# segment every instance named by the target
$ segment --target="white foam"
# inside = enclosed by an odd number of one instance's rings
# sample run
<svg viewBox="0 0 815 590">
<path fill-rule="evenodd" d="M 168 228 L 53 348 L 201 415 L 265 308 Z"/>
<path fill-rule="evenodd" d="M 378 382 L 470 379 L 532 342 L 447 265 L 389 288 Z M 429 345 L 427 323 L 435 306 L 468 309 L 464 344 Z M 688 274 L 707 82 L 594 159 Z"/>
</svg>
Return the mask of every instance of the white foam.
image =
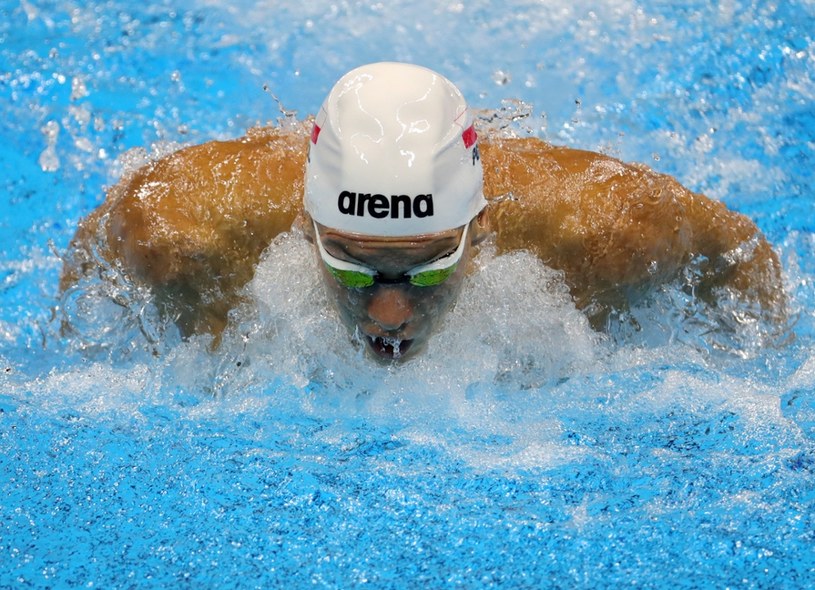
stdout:
<svg viewBox="0 0 815 590">
<path fill-rule="evenodd" d="M 363 346 L 342 326 L 321 285 L 309 244 L 299 235 L 289 234 L 280 237 L 268 250 L 248 290 L 254 303 L 236 314 L 229 346 L 242 347 L 255 363 L 272 358 L 277 374 L 288 375 L 294 383 L 304 384 L 316 380 L 340 389 L 369 394 L 378 391 L 423 393 L 466 388 L 467 383 L 502 382 L 525 388 L 562 379 L 593 366 L 598 336 L 590 329 L 584 315 L 575 309 L 559 274 L 546 268 L 532 255 L 520 253 L 497 257 L 487 248 L 476 261 L 479 270 L 468 278 L 455 308 L 444 320 L 425 351 L 417 358 L 389 367 L 381 367 L 367 356 Z M 359 378 L 372 373 L 374 379 Z"/>
<path fill-rule="evenodd" d="M 442 444 L 450 427 L 481 436 L 503 436 L 512 442 L 496 451 L 453 442 L 451 450 L 482 466 L 510 465 L 515 462 L 561 460 L 559 420 L 546 409 L 545 387 L 597 368 L 602 346 L 583 315 L 575 309 L 558 274 L 544 267 L 536 258 L 524 253 L 496 257 L 488 248 L 476 260 L 479 270 L 466 282 L 460 299 L 420 357 L 387 367 L 373 360 L 340 322 L 321 285 L 311 246 L 298 234 L 283 234 L 270 246 L 247 290 L 251 302 L 236 312 L 219 351 L 211 353 L 203 337 L 177 346 L 164 358 L 163 386 L 214 392 L 231 409 L 272 405 L 279 410 L 295 412 L 331 422 L 339 416 L 356 417 L 397 428 L 406 439 Z M 194 411 L 210 412 L 205 404 Z"/>
<path fill-rule="evenodd" d="M 568 416 L 604 416 L 623 424 L 670 414 L 673 408 L 700 420 L 727 411 L 739 416 L 746 436 L 785 431 L 785 418 L 778 409 L 778 389 L 748 376 L 728 376 L 708 350 L 673 338 L 657 338 L 668 322 L 680 322 L 684 312 L 668 313 L 676 302 L 667 289 L 660 305 L 645 308 L 638 317 L 643 331 L 654 333 L 630 340 L 615 340 L 591 330 L 584 314 L 575 308 L 560 274 L 544 266 L 536 257 L 522 251 L 497 257 L 489 245 L 483 247 L 455 305 L 419 357 L 386 367 L 370 358 L 364 347 L 340 322 L 320 281 L 312 246 L 297 232 L 280 235 L 267 250 L 246 290 L 247 304 L 234 311 L 220 347 L 213 351 L 211 338 L 202 336 L 182 342 L 154 324 L 161 346 L 134 341 L 154 322 L 144 293 L 115 294 L 119 301 L 129 300 L 144 318 L 93 301 L 105 294 L 89 293 L 87 342 L 115 338 L 115 332 L 97 327 L 127 324 L 121 347 L 109 343 L 107 358 L 52 373 L 34 388 L 49 399 L 50 406 L 96 415 L 114 413 L 139 414 L 142 409 L 167 405 L 193 419 L 229 420 L 240 415 L 306 416 L 328 425 L 321 434 L 328 442 L 345 440 L 349 433 L 344 421 L 358 419 L 383 427 L 404 440 L 439 447 L 478 468 L 545 467 L 577 459 L 591 450 L 564 442 Z"/>
</svg>

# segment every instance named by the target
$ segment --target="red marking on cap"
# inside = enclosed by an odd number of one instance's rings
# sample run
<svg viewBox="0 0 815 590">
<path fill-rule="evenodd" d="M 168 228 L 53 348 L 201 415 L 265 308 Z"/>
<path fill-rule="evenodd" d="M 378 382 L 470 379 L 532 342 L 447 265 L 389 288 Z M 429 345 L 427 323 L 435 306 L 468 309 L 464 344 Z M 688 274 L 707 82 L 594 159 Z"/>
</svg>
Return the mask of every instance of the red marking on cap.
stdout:
<svg viewBox="0 0 815 590">
<path fill-rule="evenodd" d="M 465 148 L 469 148 L 476 143 L 477 135 L 473 125 L 470 125 L 462 134 L 462 138 L 464 142 Z"/>
<path fill-rule="evenodd" d="M 317 124 L 314 124 L 313 127 L 311 135 L 311 139 L 312 143 L 316 144 L 320 133 L 321 129 Z"/>
</svg>

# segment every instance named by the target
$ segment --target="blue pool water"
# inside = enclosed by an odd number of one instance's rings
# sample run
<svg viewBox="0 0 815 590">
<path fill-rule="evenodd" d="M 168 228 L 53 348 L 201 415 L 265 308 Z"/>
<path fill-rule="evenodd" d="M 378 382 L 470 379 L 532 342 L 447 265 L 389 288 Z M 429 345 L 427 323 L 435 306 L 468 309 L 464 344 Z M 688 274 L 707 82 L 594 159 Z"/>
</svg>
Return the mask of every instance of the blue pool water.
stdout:
<svg viewBox="0 0 815 590">
<path fill-rule="evenodd" d="M 571 1 L 328 3 L 193 0 L 174 3 L 2 1 L 0 5 L 0 212 L 0 588 L 268 587 L 807 588 L 815 585 L 815 99 L 815 7 L 810 0 L 705 2 Z M 782 260 L 795 322 L 786 332 L 729 324 L 670 285 L 631 312 L 641 328 L 622 318 L 611 335 L 596 335 L 570 303 L 558 276 L 524 254 L 496 257 L 486 250 L 452 315 L 422 358 L 393 369 L 372 365 L 353 345 L 326 306 L 308 250 L 296 236 L 284 236 L 269 248 L 222 348 L 212 353 L 203 339 L 184 342 L 157 324 L 148 294 L 110 279 L 59 297 L 60 258 L 79 222 L 125 169 L 182 145 L 239 135 L 254 124 L 312 114 L 336 77 L 359 63 L 384 59 L 413 61 L 439 69 L 458 84 L 476 107 L 492 111 L 497 127 L 648 164 L 752 217 L 769 238 Z M 61 337 L 58 325 L 67 317 L 76 331 Z"/>
</svg>

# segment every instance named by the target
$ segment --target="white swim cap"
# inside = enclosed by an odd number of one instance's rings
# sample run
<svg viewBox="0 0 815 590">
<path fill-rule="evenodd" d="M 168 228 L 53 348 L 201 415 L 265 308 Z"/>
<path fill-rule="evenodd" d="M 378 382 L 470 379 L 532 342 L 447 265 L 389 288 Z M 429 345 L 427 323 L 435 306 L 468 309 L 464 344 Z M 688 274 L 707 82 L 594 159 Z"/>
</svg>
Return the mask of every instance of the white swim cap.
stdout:
<svg viewBox="0 0 815 590">
<path fill-rule="evenodd" d="M 305 179 L 305 208 L 314 220 L 326 226 L 343 231 L 375 236 L 407 236 L 439 232 L 466 225 L 485 205 L 482 170 L 472 116 L 460 91 L 446 78 L 426 68 L 408 64 L 384 62 L 362 66 L 344 75 L 333 87 L 317 115 L 312 133 Z"/>
</svg>

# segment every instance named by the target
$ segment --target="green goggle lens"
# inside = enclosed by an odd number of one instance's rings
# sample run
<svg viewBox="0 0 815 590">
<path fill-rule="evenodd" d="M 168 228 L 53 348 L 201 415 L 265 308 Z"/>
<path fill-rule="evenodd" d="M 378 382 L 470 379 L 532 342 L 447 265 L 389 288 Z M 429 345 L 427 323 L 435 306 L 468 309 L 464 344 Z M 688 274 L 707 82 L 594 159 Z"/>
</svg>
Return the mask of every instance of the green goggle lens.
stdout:
<svg viewBox="0 0 815 590">
<path fill-rule="evenodd" d="M 410 276 L 409 283 L 415 286 L 424 287 L 436 286 L 447 280 L 455 271 L 457 267 L 457 263 L 449 267 L 435 270 L 430 270 L 418 273 L 414 275 Z"/>
<path fill-rule="evenodd" d="M 337 269 L 327 264 L 325 265 L 335 278 L 346 288 L 363 288 L 372 286 L 374 283 L 374 276 L 358 271 Z"/>
</svg>

